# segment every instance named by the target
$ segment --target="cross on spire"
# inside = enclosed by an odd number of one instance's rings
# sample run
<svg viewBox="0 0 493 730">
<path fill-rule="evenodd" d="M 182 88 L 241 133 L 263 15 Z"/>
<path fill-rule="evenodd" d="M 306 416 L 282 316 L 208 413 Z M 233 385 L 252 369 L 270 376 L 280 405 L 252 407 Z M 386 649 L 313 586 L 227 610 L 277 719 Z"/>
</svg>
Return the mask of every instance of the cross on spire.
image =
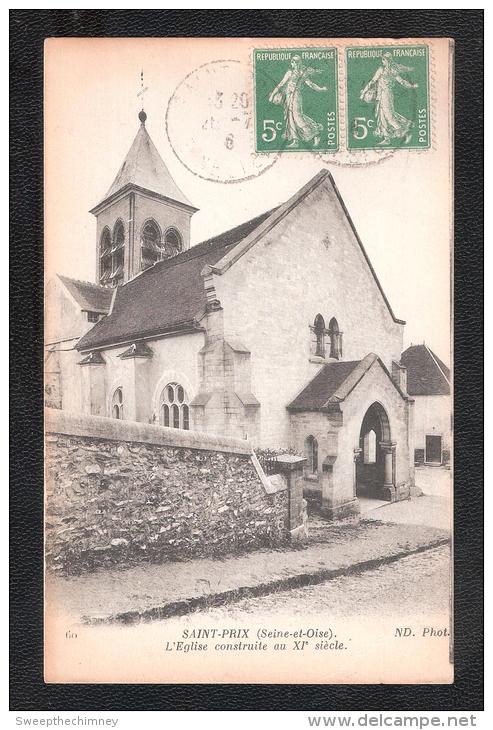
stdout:
<svg viewBox="0 0 493 730">
<path fill-rule="evenodd" d="M 144 125 L 147 117 L 144 110 L 144 95 L 148 90 L 148 86 L 144 87 L 144 73 L 142 68 L 140 76 L 140 86 L 141 86 L 140 90 L 137 94 L 138 99 L 141 97 L 142 103 L 142 108 L 139 114 L 139 119 Z"/>
</svg>

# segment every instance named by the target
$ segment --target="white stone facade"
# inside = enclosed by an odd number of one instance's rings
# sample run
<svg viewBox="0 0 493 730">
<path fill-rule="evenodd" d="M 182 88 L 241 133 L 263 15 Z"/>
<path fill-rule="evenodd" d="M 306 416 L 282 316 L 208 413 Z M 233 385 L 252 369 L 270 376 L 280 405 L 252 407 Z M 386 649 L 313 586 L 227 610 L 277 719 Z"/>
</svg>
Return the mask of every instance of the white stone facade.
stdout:
<svg viewBox="0 0 493 730">
<path fill-rule="evenodd" d="M 403 325 L 394 320 L 382 296 L 328 178 L 325 183 L 314 190 L 240 259 L 221 276 L 214 275 L 215 292 L 224 309 L 224 337 L 238 337 L 251 352 L 252 391 L 261 404 L 259 443 L 267 447 L 289 446 L 290 423 L 286 405 L 319 370 L 323 361 L 313 357 L 311 350 L 312 336 L 310 328 L 319 312 L 327 323 L 335 316 L 343 335 L 343 360 L 359 360 L 374 351 L 391 370 L 393 360 L 399 361 L 402 348 Z"/>
</svg>

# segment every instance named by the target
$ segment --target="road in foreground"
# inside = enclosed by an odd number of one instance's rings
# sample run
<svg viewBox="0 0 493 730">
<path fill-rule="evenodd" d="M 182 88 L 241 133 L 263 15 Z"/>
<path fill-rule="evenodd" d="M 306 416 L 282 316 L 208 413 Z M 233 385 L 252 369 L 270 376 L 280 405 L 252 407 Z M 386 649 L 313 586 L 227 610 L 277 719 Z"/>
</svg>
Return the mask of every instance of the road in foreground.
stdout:
<svg viewBox="0 0 493 730">
<path fill-rule="evenodd" d="M 446 545 L 406 557 L 375 569 L 330 580 L 321 584 L 267 595 L 263 597 L 247 599 L 221 607 L 198 612 L 185 617 L 170 619 L 175 623 L 196 623 L 199 614 L 215 619 L 251 619 L 252 614 L 260 617 L 283 613 L 295 616 L 326 615 L 332 619 L 337 617 L 378 616 L 391 615 L 397 620 L 399 615 L 414 615 L 416 619 L 436 614 L 446 614 L 448 610 L 450 590 L 450 548 Z"/>
</svg>

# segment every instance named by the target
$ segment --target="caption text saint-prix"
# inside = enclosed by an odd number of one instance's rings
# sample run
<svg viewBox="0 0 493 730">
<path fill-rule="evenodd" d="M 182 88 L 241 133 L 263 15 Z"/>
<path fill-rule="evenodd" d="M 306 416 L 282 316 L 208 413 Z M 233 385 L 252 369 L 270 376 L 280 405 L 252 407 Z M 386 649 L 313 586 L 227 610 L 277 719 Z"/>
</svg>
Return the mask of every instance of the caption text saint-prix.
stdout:
<svg viewBox="0 0 493 730">
<path fill-rule="evenodd" d="M 222 629 L 210 628 L 204 629 L 183 630 L 181 636 L 182 640 L 165 642 L 165 651 L 175 651 L 187 653 L 191 651 L 207 651 L 210 646 L 206 643 L 201 643 L 196 639 L 218 639 L 235 640 L 237 643 L 216 643 L 214 647 L 215 651 L 265 651 L 270 647 L 262 641 L 268 639 L 293 639 L 293 650 L 303 650 L 308 647 L 309 643 L 308 639 L 323 639 L 314 646 L 315 650 L 336 650 L 347 649 L 346 645 L 335 637 L 331 629 L 302 629 L 293 631 L 274 629 L 259 629 L 250 642 L 250 629 L 240 628 Z M 273 648 L 286 649 L 287 644 L 276 644 Z"/>
</svg>

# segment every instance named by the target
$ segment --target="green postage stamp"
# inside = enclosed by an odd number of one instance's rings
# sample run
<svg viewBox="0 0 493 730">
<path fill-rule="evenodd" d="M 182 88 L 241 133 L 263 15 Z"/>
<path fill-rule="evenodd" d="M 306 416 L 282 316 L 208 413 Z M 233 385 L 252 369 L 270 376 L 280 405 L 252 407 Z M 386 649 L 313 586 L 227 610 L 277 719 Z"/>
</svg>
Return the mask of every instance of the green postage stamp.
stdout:
<svg viewBox="0 0 493 730">
<path fill-rule="evenodd" d="M 255 135 L 257 152 L 269 152 L 309 150 L 316 151 L 337 151 L 338 144 L 337 50 L 333 48 L 256 49 L 253 53 L 255 81 Z"/>
<path fill-rule="evenodd" d="M 399 46 L 362 46 L 346 49 L 346 101 L 347 141 L 348 149 L 399 148 L 428 148 L 430 144 L 430 112 L 428 78 L 428 45 L 423 45 Z"/>
</svg>

